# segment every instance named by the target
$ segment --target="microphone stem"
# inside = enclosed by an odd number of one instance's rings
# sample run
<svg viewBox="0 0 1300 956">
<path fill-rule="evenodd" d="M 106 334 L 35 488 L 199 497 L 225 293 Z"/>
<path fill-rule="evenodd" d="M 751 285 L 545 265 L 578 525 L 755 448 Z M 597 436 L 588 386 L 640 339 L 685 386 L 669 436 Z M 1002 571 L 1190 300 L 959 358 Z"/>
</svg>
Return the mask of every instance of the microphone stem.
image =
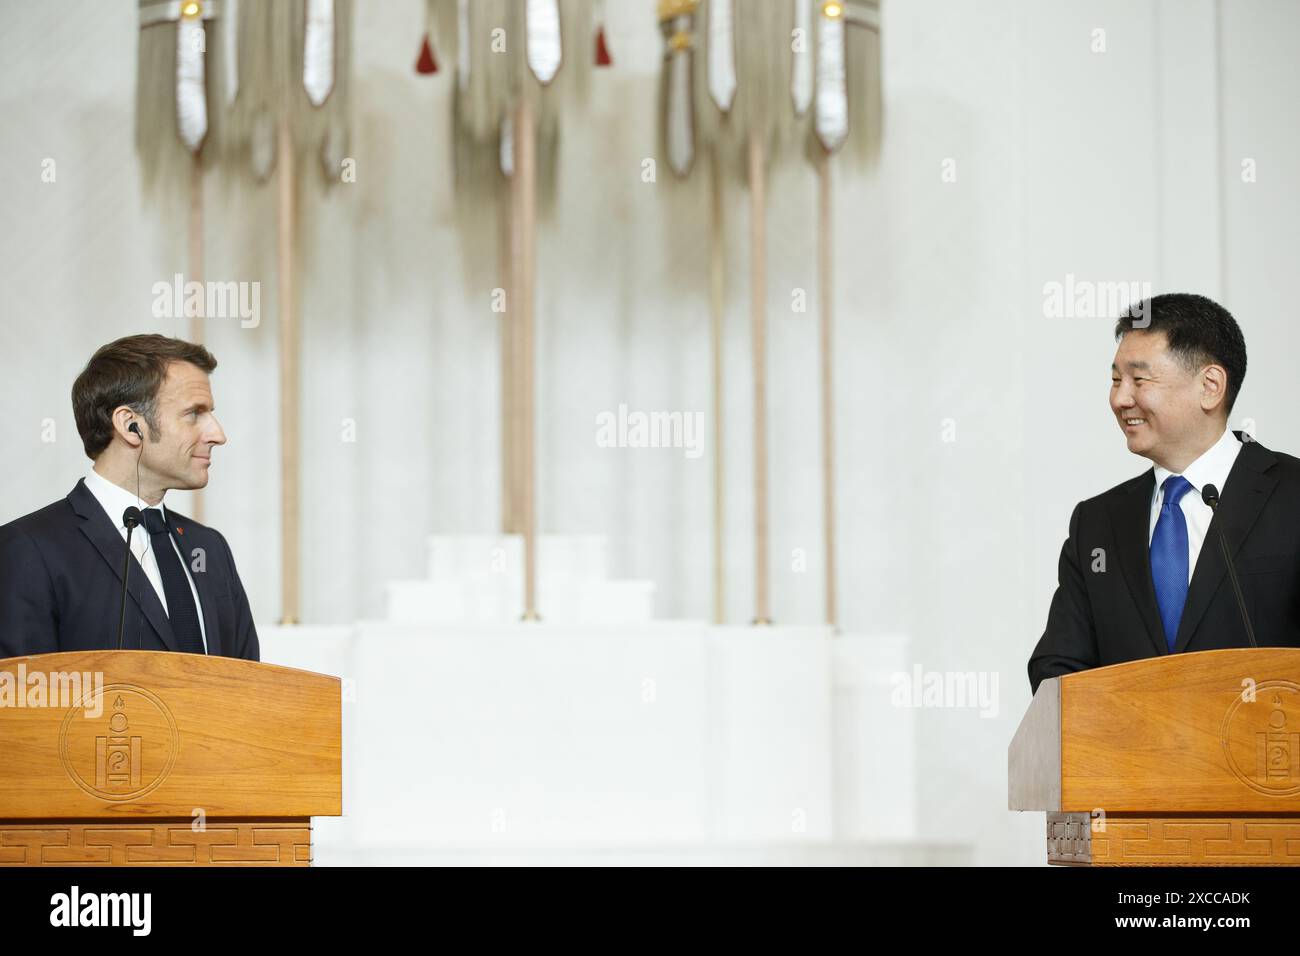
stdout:
<svg viewBox="0 0 1300 956">
<path fill-rule="evenodd" d="M 1228 573 L 1236 598 L 1237 604 L 1251 647 L 1258 647 L 1252 625 L 1246 611 L 1244 599 L 1222 528 L 1219 525 L 1217 535 Z M 1212 509 L 1217 517 L 1217 506 Z"/>
<path fill-rule="evenodd" d="M 130 542 L 134 527 L 127 527 L 126 550 L 123 571 L 123 586 L 119 622 L 117 649 L 121 651 L 124 632 L 125 615 L 131 553 L 130 548 Z"/>
</svg>

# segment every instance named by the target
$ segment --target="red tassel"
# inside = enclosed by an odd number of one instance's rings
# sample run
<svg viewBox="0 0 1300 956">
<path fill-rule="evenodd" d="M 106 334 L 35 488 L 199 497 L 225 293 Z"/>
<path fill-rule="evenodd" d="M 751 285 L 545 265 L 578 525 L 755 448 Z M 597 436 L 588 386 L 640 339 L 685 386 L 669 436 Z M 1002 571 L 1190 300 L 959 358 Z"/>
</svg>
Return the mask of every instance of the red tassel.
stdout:
<svg viewBox="0 0 1300 956">
<path fill-rule="evenodd" d="M 599 67 L 607 67 L 612 66 L 612 60 L 607 46 L 603 24 L 598 29 L 596 39 L 595 65 Z"/>
<path fill-rule="evenodd" d="M 423 39 L 416 65 L 416 73 L 425 75 L 437 73 L 439 69 L 427 32 Z"/>
</svg>

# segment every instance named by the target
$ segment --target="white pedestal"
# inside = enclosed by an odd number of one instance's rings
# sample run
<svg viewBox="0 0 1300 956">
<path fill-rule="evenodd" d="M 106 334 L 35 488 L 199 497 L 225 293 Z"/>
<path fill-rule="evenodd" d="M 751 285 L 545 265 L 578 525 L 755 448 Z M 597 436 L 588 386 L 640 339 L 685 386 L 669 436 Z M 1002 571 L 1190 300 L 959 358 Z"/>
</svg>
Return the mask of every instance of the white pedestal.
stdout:
<svg viewBox="0 0 1300 956">
<path fill-rule="evenodd" d="M 905 667 L 902 638 L 834 636 L 820 627 L 718 628 L 699 622 L 662 621 L 644 625 L 565 626 L 551 623 L 441 626 L 362 622 L 351 628 L 259 628 L 263 660 L 341 676 L 344 680 L 344 818 L 318 820 L 314 838 L 319 862 L 764 863 L 969 862 L 968 848 L 915 843 L 912 712 L 889 707 L 890 674 Z"/>
<path fill-rule="evenodd" d="M 510 624 L 519 620 L 524 608 L 523 540 L 519 535 L 436 535 L 429 537 L 428 578 L 390 583 L 387 588 L 386 621 L 407 624 L 462 625 Z M 605 538 L 597 535 L 542 535 L 537 541 L 537 607 L 544 621 L 557 624 L 644 624 L 653 618 L 654 583 L 647 580 L 610 580 L 607 571 Z"/>
</svg>

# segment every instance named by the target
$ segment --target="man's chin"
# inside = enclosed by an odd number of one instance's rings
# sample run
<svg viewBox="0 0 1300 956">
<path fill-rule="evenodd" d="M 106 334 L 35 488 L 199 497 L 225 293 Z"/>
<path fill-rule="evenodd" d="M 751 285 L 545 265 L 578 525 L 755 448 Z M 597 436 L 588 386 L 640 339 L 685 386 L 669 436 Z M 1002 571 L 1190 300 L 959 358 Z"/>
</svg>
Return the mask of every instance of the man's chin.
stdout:
<svg viewBox="0 0 1300 956">
<path fill-rule="evenodd" d="M 1128 434 L 1126 437 L 1127 446 L 1129 451 L 1134 454 L 1143 457 L 1150 458 L 1153 444 L 1150 440 L 1138 435 Z"/>
<path fill-rule="evenodd" d="M 206 468 L 200 468 L 197 473 L 192 473 L 186 476 L 184 480 L 184 484 L 176 486 L 178 490 L 189 491 L 200 490 L 206 487 L 209 482 L 209 477 Z"/>
</svg>

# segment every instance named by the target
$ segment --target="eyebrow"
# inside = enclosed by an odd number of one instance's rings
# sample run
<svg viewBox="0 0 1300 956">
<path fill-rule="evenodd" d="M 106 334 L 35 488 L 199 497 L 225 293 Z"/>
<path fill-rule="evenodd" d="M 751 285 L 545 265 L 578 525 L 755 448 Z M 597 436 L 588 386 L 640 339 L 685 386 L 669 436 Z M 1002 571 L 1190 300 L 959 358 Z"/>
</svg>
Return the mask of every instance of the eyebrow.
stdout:
<svg viewBox="0 0 1300 956">
<path fill-rule="evenodd" d="M 193 411 L 215 411 L 214 407 L 210 406 L 203 402 L 199 402 L 191 405 L 184 410 L 183 414 L 187 414 Z"/>
<path fill-rule="evenodd" d="M 1149 370 L 1151 367 L 1149 363 L 1142 361 L 1131 361 L 1127 363 L 1127 368 L 1134 369 Z M 1117 370 L 1117 366 L 1112 362 L 1111 370 Z"/>
</svg>

